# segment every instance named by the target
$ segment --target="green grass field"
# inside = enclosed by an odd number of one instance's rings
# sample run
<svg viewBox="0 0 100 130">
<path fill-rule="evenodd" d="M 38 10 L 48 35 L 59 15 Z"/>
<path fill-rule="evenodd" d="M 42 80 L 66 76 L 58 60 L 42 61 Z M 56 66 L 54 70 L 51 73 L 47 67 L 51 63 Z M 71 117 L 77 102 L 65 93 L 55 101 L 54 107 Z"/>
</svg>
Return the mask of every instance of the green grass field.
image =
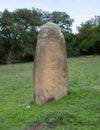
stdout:
<svg viewBox="0 0 100 130">
<path fill-rule="evenodd" d="M 28 126 L 36 124 L 36 122 L 40 122 L 49 123 L 55 122 L 58 124 L 51 130 L 100 130 L 100 56 L 85 56 L 87 57 L 69 58 L 68 61 L 68 65 L 69 85 L 69 89 L 68 96 L 67 96 L 60 100 L 48 104 L 42 105 L 35 105 L 33 102 L 33 81 L 32 77 L 33 63 L 24 63 L 8 65 L 1 65 L 0 68 L 0 130 L 23 130 L 24 128 L 28 128 Z M 49 128 L 44 128 L 44 130 L 49 130 Z M 30 106 L 30 108 L 27 107 Z"/>
</svg>

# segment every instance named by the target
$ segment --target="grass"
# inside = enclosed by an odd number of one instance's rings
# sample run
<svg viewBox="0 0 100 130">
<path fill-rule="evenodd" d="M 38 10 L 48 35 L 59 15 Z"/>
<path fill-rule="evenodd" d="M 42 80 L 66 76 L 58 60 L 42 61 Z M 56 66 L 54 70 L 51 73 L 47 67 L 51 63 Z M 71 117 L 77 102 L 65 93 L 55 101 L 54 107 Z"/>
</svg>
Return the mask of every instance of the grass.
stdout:
<svg viewBox="0 0 100 130">
<path fill-rule="evenodd" d="M 69 95 L 60 100 L 47 104 L 41 105 L 37 105 L 33 103 L 33 81 L 32 77 L 33 63 L 26 63 L 7 65 L 1 65 L 0 68 L 0 130 L 21 130 L 28 127 L 28 126 L 36 123 L 37 122 L 43 122 L 48 123 L 57 122 L 57 127 L 51 129 L 54 130 L 100 130 L 100 56 L 85 56 L 87 57 L 69 58 L 68 60 L 68 64 L 69 86 Z M 30 106 L 30 108 L 27 107 Z"/>
</svg>

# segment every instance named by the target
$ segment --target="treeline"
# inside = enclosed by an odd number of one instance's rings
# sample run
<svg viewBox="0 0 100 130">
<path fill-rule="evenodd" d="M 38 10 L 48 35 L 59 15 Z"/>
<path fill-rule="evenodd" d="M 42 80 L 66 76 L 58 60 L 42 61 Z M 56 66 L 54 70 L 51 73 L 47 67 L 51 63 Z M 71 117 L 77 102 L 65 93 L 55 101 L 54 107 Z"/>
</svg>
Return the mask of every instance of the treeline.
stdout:
<svg viewBox="0 0 100 130">
<path fill-rule="evenodd" d="M 82 23 L 78 29 L 78 34 L 73 34 L 71 29 L 72 23 L 75 21 L 65 12 L 61 12 L 55 11 L 51 13 L 38 9 L 32 8 L 31 10 L 29 9 L 18 9 L 12 12 L 8 11 L 7 9 L 2 12 L 0 12 L 0 64 L 5 63 L 9 64 L 17 62 L 31 61 L 34 60 L 35 50 L 36 45 L 37 41 L 37 35 L 40 28 L 43 24 L 49 21 L 51 21 L 59 25 L 61 28 L 64 35 L 68 52 L 67 51 L 68 56 L 79 56 L 85 54 L 100 54 L 100 16 L 96 16 L 96 17 L 90 20 L 85 23 Z"/>
<path fill-rule="evenodd" d="M 78 30 L 79 30 L 79 36 L 78 36 L 81 42 L 80 49 L 82 54 L 100 54 L 100 16 L 95 16 L 97 17 L 90 19 L 92 20 L 87 21 L 86 23 L 81 25 Z"/>
<path fill-rule="evenodd" d="M 81 25 L 77 27 L 78 33 L 76 34 L 71 33 L 67 33 L 65 32 L 64 34 L 67 45 L 68 52 L 68 56 L 76 56 L 87 55 L 100 54 L 100 16 L 94 16 L 96 17 L 92 18 L 84 23 L 81 23 Z"/>
</svg>

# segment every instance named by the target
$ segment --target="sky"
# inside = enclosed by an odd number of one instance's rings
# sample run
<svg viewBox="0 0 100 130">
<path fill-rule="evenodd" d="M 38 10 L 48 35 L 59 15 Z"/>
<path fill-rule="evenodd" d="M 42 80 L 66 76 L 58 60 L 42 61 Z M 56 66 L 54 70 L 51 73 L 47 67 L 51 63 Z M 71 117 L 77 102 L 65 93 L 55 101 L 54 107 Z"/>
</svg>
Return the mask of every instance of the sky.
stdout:
<svg viewBox="0 0 100 130">
<path fill-rule="evenodd" d="M 70 17 L 74 19 L 74 22 L 72 28 L 73 32 L 76 33 L 77 31 L 76 27 L 77 27 L 78 25 L 79 27 L 82 22 L 87 22 L 85 21 L 89 20 L 95 16 L 100 16 L 100 0 L 0 0 L 0 11 L 2 11 L 2 12 L 6 9 L 10 10 L 8 11 L 13 11 L 17 9 L 23 8 L 32 9 L 32 7 L 38 8 L 44 10 L 42 11 L 47 11 L 51 13 L 51 12 L 56 11 L 66 12 L 66 13 L 71 16 Z"/>
</svg>

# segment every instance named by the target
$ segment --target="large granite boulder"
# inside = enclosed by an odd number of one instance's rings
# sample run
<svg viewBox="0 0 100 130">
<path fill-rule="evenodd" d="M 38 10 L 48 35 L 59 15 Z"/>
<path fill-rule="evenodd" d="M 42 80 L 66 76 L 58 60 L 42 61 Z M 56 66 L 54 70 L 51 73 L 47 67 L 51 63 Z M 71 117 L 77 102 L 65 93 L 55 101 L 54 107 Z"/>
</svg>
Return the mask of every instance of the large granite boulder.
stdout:
<svg viewBox="0 0 100 130">
<path fill-rule="evenodd" d="M 41 104 L 49 102 L 60 99 L 65 96 L 67 95 L 68 84 L 67 71 L 67 66 L 66 59 L 67 61 L 66 52 L 66 47 L 64 38 L 60 28 L 56 24 L 48 22 L 48 23 L 43 25 L 40 30 L 38 35 L 38 39 L 36 49 L 35 59 L 34 66 L 34 100 L 36 104 Z"/>
</svg>

